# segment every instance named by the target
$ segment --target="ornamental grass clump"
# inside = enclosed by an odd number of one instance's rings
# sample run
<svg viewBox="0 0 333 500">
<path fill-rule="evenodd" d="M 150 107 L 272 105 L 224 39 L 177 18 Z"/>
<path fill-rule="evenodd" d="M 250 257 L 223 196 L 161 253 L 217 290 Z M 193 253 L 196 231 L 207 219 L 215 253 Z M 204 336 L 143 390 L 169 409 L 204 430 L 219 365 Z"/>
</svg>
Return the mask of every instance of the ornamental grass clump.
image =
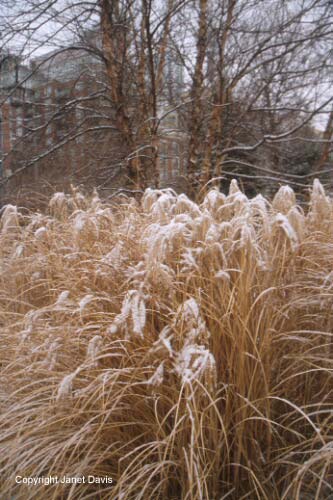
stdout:
<svg viewBox="0 0 333 500">
<path fill-rule="evenodd" d="M 233 180 L 228 196 L 212 189 L 199 205 L 170 190 L 147 190 L 140 203 L 129 199 L 111 207 L 101 202 L 96 193 L 89 199 L 75 190 L 70 194 L 56 193 L 50 202 L 48 214 L 22 213 L 14 206 L 4 208 L 0 224 L 0 320 L 1 324 L 0 379 L 0 497 L 6 499 L 168 499 L 172 500 L 223 499 L 332 499 L 333 493 L 333 202 L 316 179 L 307 209 L 301 209 L 291 188 L 282 186 L 271 203 L 260 195 L 248 200 Z M 83 482 L 27 485 L 15 483 L 15 477 L 112 477 L 112 484 Z"/>
</svg>

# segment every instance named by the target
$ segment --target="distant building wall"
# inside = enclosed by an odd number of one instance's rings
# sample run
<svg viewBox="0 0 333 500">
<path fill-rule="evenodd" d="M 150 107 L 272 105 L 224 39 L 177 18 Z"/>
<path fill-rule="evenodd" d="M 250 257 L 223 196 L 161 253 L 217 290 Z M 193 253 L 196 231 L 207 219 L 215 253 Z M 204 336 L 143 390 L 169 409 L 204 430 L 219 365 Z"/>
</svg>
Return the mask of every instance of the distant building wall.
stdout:
<svg viewBox="0 0 333 500">
<path fill-rule="evenodd" d="M 55 149 L 56 145 L 66 140 L 70 131 L 77 129 L 77 137 L 62 147 L 67 156 L 68 169 L 79 168 L 91 152 L 83 136 L 79 134 L 80 122 L 84 120 L 84 111 L 78 106 L 65 106 L 72 101 L 86 97 L 98 90 L 97 78 L 91 78 L 91 74 L 102 74 L 102 66 L 92 56 L 80 51 L 69 51 L 53 55 L 47 54 L 33 62 L 30 68 L 21 64 L 19 60 L 14 60 L 0 76 L 0 95 L 3 101 L 0 112 L 0 155 L 2 162 L 1 175 L 7 177 L 29 158 L 37 157 L 45 151 Z M 185 135 L 178 130 L 178 120 L 177 113 L 171 112 L 162 120 L 158 142 L 158 166 L 160 174 L 160 185 L 163 187 L 172 186 L 181 190 L 186 174 L 185 156 L 187 140 Z M 104 132 L 105 147 L 117 149 L 119 140 L 117 132 Z M 100 141 L 91 140 L 92 144 L 100 150 Z M 161 114 L 166 112 L 166 103 L 161 103 Z M 172 68 L 168 62 L 167 68 L 169 76 Z M 177 79 L 182 79 L 179 69 Z M 57 109 L 64 111 L 57 114 Z M 98 122 L 103 125 L 103 118 Z M 20 84 L 20 78 L 25 81 Z"/>
</svg>

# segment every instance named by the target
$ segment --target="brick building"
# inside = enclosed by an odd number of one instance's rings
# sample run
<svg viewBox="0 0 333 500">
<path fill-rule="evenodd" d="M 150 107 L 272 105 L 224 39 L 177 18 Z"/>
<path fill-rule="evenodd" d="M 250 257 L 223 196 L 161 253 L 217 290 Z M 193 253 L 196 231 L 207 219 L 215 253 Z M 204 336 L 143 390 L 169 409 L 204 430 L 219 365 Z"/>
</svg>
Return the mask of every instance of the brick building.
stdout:
<svg viewBox="0 0 333 500">
<path fill-rule="evenodd" d="M 33 117 L 32 104 L 34 97 L 34 88 L 43 84 L 37 75 L 30 76 L 31 72 L 27 66 L 21 64 L 20 59 L 8 54 L 1 64 L 0 79 L 0 101 L 1 105 L 0 114 L 0 150 L 1 176 L 9 176 L 12 172 L 12 167 L 10 154 L 14 146 L 23 137 L 25 127 L 27 127 Z"/>
<path fill-rule="evenodd" d="M 96 156 L 101 164 L 99 181 L 103 181 L 108 168 L 111 150 L 113 165 L 118 162 L 116 152 L 120 149 L 116 131 L 107 125 L 112 122 L 113 110 L 103 96 L 104 77 L 102 64 L 94 55 L 83 50 L 65 50 L 61 52 L 51 52 L 35 59 L 29 65 L 23 64 L 19 57 L 8 55 L 0 70 L 0 176 L 6 178 L 29 161 L 38 160 L 32 169 L 35 182 L 42 173 L 51 169 L 51 165 L 66 164 L 63 175 L 72 177 L 74 183 L 90 174 L 96 176 Z M 176 112 L 170 112 L 162 121 L 158 149 L 158 160 L 161 186 L 181 187 L 185 174 L 185 154 L 186 136 L 178 131 L 178 116 Z M 182 74 L 178 67 L 176 81 L 181 86 Z M 172 66 L 168 62 L 167 69 L 167 78 L 171 77 Z M 166 106 L 161 104 L 161 115 L 165 112 Z M 87 129 L 89 138 L 87 142 Z"/>
</svg>

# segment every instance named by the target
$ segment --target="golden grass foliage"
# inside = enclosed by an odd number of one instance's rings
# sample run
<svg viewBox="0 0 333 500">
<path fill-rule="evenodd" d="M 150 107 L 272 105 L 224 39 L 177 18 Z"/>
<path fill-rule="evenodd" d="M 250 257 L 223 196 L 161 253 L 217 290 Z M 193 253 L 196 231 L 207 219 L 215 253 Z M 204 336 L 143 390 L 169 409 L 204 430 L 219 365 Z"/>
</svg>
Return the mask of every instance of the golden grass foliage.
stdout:
<svg viewBox="0 0 333 500">
<path fill-rule="evenodd" d="M 281 187 L 271 204 L 260 195 L 248 200 L 233 180 L 228 197 L 213 189 L 199 205 L 169 190 L 159 191 L 147 190 L 140 203 L 126 200 L 110 207 L 102 203 L 96 194 L 88 200 L 74 190 L 70 196 L 58 192 L 51 200 L 48 214 L 23 215 L 13 206 L 6 206 L 1 218 L 1 317 L 1 400 L 0 435 L 1 499 L 225 499 L 333 499 L 333 203 L 316 180 L 306 213 L 296 203 L 294 192 L 288 187 Z M 27 486 L 14 484 L 16 476 L 112 476 L 114 485 L 64 484 Z"/>
</svg>

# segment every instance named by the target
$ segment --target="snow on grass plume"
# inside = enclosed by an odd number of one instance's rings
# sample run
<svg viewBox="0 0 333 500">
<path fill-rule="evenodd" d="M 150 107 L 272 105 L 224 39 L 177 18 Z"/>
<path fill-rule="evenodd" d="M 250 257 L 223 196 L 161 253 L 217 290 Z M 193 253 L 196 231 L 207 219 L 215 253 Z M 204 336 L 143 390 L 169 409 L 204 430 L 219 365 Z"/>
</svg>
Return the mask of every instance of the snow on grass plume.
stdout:
<svg viewBox="0 0 333 500">
<path fill-rule="evenodd" d="M 121 311 L 114 319 L 112 324 L 109 328 L 109 333 L 112 334 L 118 333 L 119 329 L 124 329 L 128 338 L 132 333 L 141 337 L 143 336 L 143 331 L 146 321 L 146 309 L 144 299 L 139 290 L 129 290 L 126 294 L 122 303 Z"/>
</svg>

